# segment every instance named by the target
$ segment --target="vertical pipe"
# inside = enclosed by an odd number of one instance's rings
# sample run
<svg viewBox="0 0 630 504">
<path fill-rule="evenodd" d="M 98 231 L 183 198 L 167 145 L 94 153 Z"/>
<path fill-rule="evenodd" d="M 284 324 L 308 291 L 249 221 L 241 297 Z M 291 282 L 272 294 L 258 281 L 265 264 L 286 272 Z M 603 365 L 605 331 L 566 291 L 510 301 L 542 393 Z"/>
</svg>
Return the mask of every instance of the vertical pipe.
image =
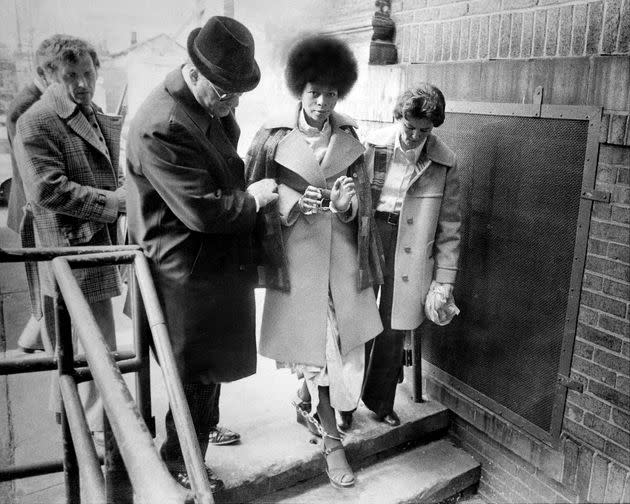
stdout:
<svg viewBox="0 0 630 504">
<path fill-rule="evenodd" d="M 423 402 L 422 391 L 422 380 L 421 347 L 421 341 L 420 332 L 416 330 L 411 330 L 412 355 L 413 369 L 413 398 L 414 402 L 419 403 Z"/>
<path fill-rule="evenodd" d="M 58 295 L 55 301 L 55 310 L 56 318 L 55 323 L 56 343 L 58 355 L 58 364 L 59 380 L 64 376 L 73 376 L 73 359 L 72 328 L 70 316 L 62 297 Z M 61 421 L 64 457 L 64 474 L 67 504 L 80 504 L 80 483 L 77 458 L 66 413 L 64 402 L 60 399 L 61 405 Z"/>
<path fill-rule="evenodd" d="M 141 367 L 135 375 L 136 396 L 136 400 L 139 410 L 153 437 L 155 437 L 155 423 L 152 416 L 151 405 L 150 374 L 150 354 L 149 350 L 150 332 L 144 306 L 138 285 L 134 267 L 130 264 L 129 271 L 129 275 L 130 279 L 129 284 L 130 293 L 128 299 L 130 299 L 132 304 L 132 311 L 134 342 L 136 359 L 141 362 Z"/>
</svg>

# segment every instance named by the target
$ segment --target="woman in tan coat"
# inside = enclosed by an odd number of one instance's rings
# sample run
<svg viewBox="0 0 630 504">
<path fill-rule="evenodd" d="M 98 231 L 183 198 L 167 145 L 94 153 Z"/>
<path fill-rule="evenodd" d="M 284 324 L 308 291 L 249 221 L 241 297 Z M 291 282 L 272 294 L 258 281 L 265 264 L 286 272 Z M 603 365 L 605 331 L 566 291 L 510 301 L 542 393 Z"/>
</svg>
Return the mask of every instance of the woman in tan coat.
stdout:
<svg viewBox="0 0 630 504">
<path fill-rule="evenodd" d="M 275 178 L 278 183 L 279 200 L 276 210 L 264 213 L 263 236 L 266 293 L 259 353 L 289 365 L 305 380 L 299 394 L 303 405 L 310 405 L 309 421 L 321 427 L 322 446 L 331 483 L 340 488 L 354 485 L 354 476 L 345 456 L 335 418 L 335 410 L 354 410 L 360 398 L 364 364 L 363 344 L 383 330 L 372 286 L 381 282 L 380 260 L 370 208 L 369 180 L 363 162 L 363 149 L 354 132 L 356 125 L 352 119 L 334 112 L 337 100 L 347 94 L 357 78 L 356 60 L 347 46 L 338 39 L 314 35 L 297 43 L 290 51 L 286 73 L 289 89 L 300 100 L 297 109 L 286 115 L 268 121 L 255 138 L 247 159 L 247 178 L 250 183 L 265 177 Z"/>
</svg>

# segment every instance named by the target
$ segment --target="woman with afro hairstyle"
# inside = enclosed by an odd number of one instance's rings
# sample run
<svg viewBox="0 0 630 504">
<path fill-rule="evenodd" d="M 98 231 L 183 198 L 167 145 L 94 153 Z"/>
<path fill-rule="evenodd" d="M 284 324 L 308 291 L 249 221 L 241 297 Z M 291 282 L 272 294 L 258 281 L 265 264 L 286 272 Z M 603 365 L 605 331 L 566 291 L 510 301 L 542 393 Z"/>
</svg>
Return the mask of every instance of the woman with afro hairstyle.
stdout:
<svg viewBox="0 0 630 504">
<path fill-rule="evenodd" d="M 338 99 L 345 97 L 357 79 L 357 63 L 348 46 L 336 38 L 316 35 L 301 39 L 289 52 L 285 75 L 289 90 L 298 100 L 297 107 L 288 113 L 269 120 L 257 133 L 246 159 L 246 177 L 249 184 L 266 177 L 277 179 L 279 197 L 277 205 L 263 209 L 260 219 L 264 284 L 267 288 L 261 329 L 260 354 L 289 365 L 304 381 L 299 391 L 298 420 L 322 436 L 322 448 L 330 481 L 336 487 L 351 487 L 356 479 L 346 459 L 334 411 L 353 411 L 360 399 L 364 367 L 364 344 L 382 331 L 373 286 L 382 283 L 381 260 L 371 208 L 369 180 L 363 161 L 364 148 L 356 137 L 354 120 L 334 111 Z"/>
</svg>

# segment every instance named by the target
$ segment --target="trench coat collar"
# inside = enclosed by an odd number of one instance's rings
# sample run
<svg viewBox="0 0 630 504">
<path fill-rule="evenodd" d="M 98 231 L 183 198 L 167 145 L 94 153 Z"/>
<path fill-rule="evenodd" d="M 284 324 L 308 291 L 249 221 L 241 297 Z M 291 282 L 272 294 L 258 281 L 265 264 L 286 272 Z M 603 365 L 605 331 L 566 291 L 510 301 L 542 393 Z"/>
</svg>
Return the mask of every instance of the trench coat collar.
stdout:
<svg viewBox="0 0 630 504">
<path fill-rule="evenodd" d="M 350 117 L 333 111 L 329 119 L 332 131 L 327 151 L 320 165 L 317 161 L 312 150 L 303 137 L 298 128 L 298 119 L 302 104 L 298 102 L 297 107 L 291 111 L 284 112 L 268 120 L 263 127 L 267 129 L 285 128 L 292 130 L 279 142 L 276 152 L 275 161 L 301 176 L 310 184 L 319 187 L 326 187 L 326 179 L 344 172 L 364 151 L 362 144 L 351 134 L 341 128 L 346 127 L 357 128 L 357 123 Z"/>
<path fill-rule="evenodd" d="M 99 141 L 98 134 L 96 133 L 86 117 L 81 111 L 78 105 L 68 97 L 65 87 L 61 84 L 57 83 L 53 83 L 45 91 L 41 99 L 80 137 L 106 157 L 111 161 L 110 156 L 113 155 L 102 142 Z M 110 116 L 103 114 L 99 107 L 92 103 L 90 106 L 95 114 L 100 127 L 105 138 L 108 144 L 111 144 L 114 137 L 122 129 L 121 118 L 118 116 Z"/>
<path fill-rule="evenodd" d="M 427 138 L 425 145 L 421 153 L 420 160 L 425 156 L 433 162 L 444 165 L 451 168 L 455 163 L 456 158 L 454 152 L 438 137 L 432 133 Z M 385 147 L 394 145 L 398 134 L 398 126 L 394 124 L 389 127 L 374 131 L 369 134 L 366 139 L 366 143 L 376 147 Z"/>
<path fill-rule="evenodd" d="M 165 86 L 166 90 L 176 101 L 182 105 L 186 113 L 205 135 L 210 127 L 213 117 L 199 104 L 190 90 L 183 77 L 181 71 L 182 65 L 166 75 Z"/>
</svg>

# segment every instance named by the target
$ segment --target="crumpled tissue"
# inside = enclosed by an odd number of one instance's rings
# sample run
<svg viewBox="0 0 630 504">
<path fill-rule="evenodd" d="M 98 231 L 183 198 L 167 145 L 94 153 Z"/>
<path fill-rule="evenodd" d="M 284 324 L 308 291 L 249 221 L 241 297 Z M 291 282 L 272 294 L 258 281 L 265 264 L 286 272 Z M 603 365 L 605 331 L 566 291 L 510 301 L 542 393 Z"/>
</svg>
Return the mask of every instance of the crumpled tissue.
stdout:
<svg viewBox="0 0 630 504">
<path fill-rule="evenodd" d="M 460 310 L 456 305 L 451 291 L 449 296 L 449 288 L 445 285 L 433 281 L 431 285 L 425 301 L 425 313 L 428 319 L 436 324 L 442 326 L 449 324 L 455 316 L 459 314 Z"/>
</svg>

